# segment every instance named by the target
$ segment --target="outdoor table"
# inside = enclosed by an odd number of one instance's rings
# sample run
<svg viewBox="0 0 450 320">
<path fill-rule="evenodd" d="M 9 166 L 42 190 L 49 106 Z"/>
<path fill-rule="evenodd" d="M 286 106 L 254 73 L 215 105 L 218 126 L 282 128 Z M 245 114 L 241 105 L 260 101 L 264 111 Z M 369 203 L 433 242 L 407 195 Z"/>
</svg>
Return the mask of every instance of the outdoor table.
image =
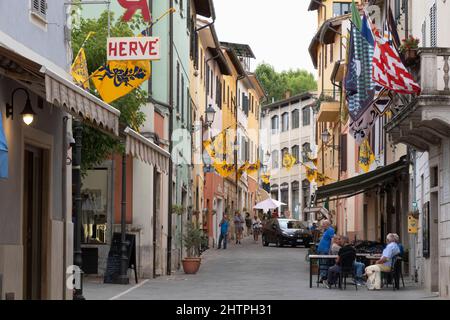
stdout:
<svg viewBox="0 0 450 320">
<path fill-rule="evenodd" d="M 310 265 L 310 288 L 312 288 L 312 272 L 313 260 L 324 259 L 335 259 L 339 256 L 337 255 L 309 255 Z"/>
<path fill-rule="evenodd" d="M 382 256 L 383 255 L 367 255 L 365 258 L 368 260 L 371 265 L 375 263 L 374 262 L 378 261 Z"/>
</svg>

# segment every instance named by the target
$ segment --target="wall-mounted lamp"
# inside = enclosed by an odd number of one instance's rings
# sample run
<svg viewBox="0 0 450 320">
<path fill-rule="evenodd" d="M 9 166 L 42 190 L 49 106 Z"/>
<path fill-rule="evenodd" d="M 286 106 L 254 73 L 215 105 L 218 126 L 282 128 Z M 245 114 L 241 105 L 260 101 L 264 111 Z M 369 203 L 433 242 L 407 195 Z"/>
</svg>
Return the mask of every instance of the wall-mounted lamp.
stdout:
<svg viewBox="0 0 450 320">
<path fill-rule="evenodd" d="M 330 141 L 331 136 L 328 130 L 324 130 L 321 135 L 322 140 L 325 146 L 329 148 L 333 148 L 333 149 L 337 150 L 339 149 L 339 145 L 332 145 L 328 144 L 332 141 Z"/>
<path fill-rule="evenodd" d="M 23 88 L 16 88 L 12 93 L 11 99 L 12 101 L 11 106 L 10 104 L 6 104 L 6 118 L 12 117 L 10 118 L 13 119 L 13 117 L 14 111 L 13 113 L 14 99 L 15 93 L 21 90 L 25 92 L 27 97 L 27 99 L 23 111 L 20 113 L 25 124 L 30 125 L 34 120 L 34 116 L 37 114 L 33 111 L 28 91 Z"/>
<path fill-rule="evenodd" d="M 205 112 L 206 118 L 206 124 L 209 128 L 213 124 L 215 116 L 216 111 L 214 109 L 211 104 L 210 104 L 208 108 L 207 108 Z"/>
</svg>

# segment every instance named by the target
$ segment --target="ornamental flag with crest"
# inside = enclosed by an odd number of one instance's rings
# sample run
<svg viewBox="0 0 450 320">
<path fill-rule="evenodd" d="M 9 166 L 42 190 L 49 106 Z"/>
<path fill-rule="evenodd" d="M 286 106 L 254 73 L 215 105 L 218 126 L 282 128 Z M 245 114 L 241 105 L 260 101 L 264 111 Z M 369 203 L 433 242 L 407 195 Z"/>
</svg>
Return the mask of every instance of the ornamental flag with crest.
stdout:
<svg viewBox="0 0 450 320">
<path fill-rule="evenodd" d="M 375 160 L 375 157 L 368 141 L 368 139 L 365 139 L 363 143 L 360 145 L 359 150 L 359 165 L 362 170 L 366 173 L 369 172 L 370 168 L 372 164 Z"/>
<path fill-rule="evenodd" d="M 150 65 L 150 61 L 145 61 L 110 61 L 106 63 L 106 65 L 100 67 L 92 76 L 92 80 L 103 101 L 110 103 L 126 95 L 137 88 L 143 83 L 150 78 L 151 69 Z"/>
<path fill-rule="evenodd" d="M 397 51 L 390 42 L 385 37 L 381 36 L 380 32 L 373 23 L 371 26 L 375 41 L 375 46 L 373 58 L 373 69 L 372 76 L 373 80 L 384 87 L 401 94 L 420 94 L 421 90 L 420 86 L 415 81 L 404 65 Z"/>
</svg>

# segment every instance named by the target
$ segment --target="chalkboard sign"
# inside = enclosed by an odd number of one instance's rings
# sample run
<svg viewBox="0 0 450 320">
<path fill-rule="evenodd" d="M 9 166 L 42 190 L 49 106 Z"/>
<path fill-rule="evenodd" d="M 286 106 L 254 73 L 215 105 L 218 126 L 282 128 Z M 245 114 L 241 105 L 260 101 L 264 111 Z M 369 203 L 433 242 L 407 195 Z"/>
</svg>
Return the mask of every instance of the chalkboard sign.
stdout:
<svg viewBox="0 0 450 320">
<path fill-rule="evenodd" d="M 116 283 L 120 275 L 121 259 L 121 233 L 114 233 L 109 254 L 108 253 L 107 268 L 104 277 L 104 283 Z M 126 234 L 127 257 L 128 263 L 128 268 L 134 269 L 135 277 L 135 282 L 138 283 L 136 263 L 136 242 L 135 235 L 131 234 Z"/>
</svg>

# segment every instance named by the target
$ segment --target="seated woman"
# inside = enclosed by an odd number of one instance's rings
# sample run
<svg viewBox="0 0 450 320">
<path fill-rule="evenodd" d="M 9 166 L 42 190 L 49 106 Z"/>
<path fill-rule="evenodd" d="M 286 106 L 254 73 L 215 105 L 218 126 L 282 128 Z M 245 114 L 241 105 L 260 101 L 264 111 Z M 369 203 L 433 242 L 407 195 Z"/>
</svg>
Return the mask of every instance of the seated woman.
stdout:
<svg viewBox="0 0 450 320">
<path fill-rule="evenodd" d="M 387 247 L 383 250 L 382 257 L 373 265 L 369 266 L 364 270 L 368 278 L 366 284 L 369 290 L 381 290 L 381 272 L 388 272 L 391 270 L 392 258 L 397 255 L 400 254 L 400 250 L 397 244 L 395 234 L 389 233 L 386 238 L 387 242 Z"/>
</svg>

